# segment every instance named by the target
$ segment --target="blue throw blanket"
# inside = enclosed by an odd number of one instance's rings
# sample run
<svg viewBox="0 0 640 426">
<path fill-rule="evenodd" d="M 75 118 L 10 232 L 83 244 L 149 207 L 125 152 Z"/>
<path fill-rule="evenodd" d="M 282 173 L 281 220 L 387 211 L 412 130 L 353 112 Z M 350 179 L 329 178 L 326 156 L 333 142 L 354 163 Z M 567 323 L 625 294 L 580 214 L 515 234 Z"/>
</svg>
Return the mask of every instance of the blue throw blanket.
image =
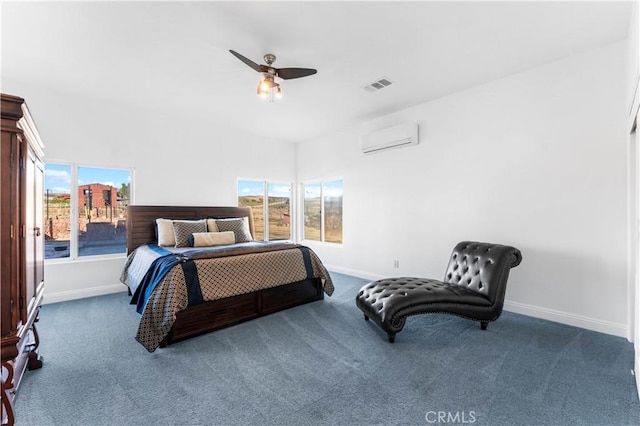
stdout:
<svg viewBox="0 0 640 426">
<path fill-rule="evenodd" d="M 183 256 L 179 254 L 174 254 L 170 254 L 159 257 L 153 261 L 147 272 L 140 282 L 134 293 L 130 303 L 132 304 L 136 304 L 136 309 L 138 313 L 142 314 L 147 301 L 157 285 L 169 271 L 174 266 L 185 260 Z"/>
</svg>

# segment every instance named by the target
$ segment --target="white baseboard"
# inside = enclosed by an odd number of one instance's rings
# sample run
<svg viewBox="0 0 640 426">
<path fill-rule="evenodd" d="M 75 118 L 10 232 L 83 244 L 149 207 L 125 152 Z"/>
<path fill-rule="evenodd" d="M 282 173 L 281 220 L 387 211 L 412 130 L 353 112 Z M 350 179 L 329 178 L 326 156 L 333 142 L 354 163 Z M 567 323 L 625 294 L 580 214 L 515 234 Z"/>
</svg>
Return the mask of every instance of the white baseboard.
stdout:
<svg viewBox="0 0 640 426">
<path fill-rule="evenodd" d="M 505 301 L 504 306 L 504 310 L 516 313 L 538 318 L 574 326 L 586 329 L 616 336 L 626 338 L 627 334 L 627 328 L 625 324 L 615 323 L 596 319 L 588 317 L 565 312 L 511 301 Z"/>
<path fill-rule="evenodd" d="M 113 284 L 113 285 L 85 288 L 74 290 L 51 293 L 47 292 L 46 285 L 45 290 L 43 304 L 55 303 L 73 300 L 90 297 L 103 295 L 127 291 L 127 287 L 122 284 Z"/>
<path fill-rule="evenodd" d="M 626 324 L 615 323 L 551 309 L 516 302 L 512 302 L 507 300 L 504 304 L 504 310 L 533 317 L 578 327 L 590 330 L 625 338 L 628 333 Z M 372 280 L 372 281 L 386 278 L 386 276 L 379 275 L 364 271 L 330 265 L 325 265 L 328 270 L 348 275 Z"/>
<path fill-rule="evenodd" d="M 370 280 L 374 281 L 386 278 L 386 276 L 376 274 L 372 274 L 368 272 L 364 271 L 357 270 L 325 264 L 326 269 L 331 272 L 335 272 L 343 274 Z"/>
</svg>

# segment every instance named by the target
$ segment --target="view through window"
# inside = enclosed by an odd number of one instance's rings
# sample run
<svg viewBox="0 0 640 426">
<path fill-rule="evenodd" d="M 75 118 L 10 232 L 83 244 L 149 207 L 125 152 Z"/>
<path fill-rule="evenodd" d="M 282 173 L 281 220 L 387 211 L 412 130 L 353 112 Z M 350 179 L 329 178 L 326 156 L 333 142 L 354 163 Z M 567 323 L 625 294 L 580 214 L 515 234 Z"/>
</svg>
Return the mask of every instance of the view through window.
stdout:
<svg viewBox="0 0 640 426">
<path fill-rule="evenodd" d="M 322 212 L 321 183 L 309 183 L 307 184 L 303 184 L 304 202 L 304 222 L 303 239 L 317 241 L 322 241 L 321 235 L 322 229 Z"/>
<path fill-rule="evenodd" d="M 268 232 L 269 240 L 287 240 L 291 239 L 291 231 L 290 220 L 291 188 L 291 184 L 268 183 L 268 210 L 267 214 L 268 220 Z"/>
<path fill-rule="evenodd" d="M 84 256 L 126 253 L 126 221 L 131 189 L 131 171 L 127 169 L 119 169 L 77 166 L 73 165 L 46 163 L 45 168 L 44 223 L 45 231 L 45 259 L 68 258 L 75 255 Z M 77 206 L 77 213 L 73 214 L 73 205 Z"/>
<path fill-rule="evenodd" d="M 291 227 L 290 223 L 291 205 L 291 184 L 249 180 L 238 180 L 238 206 L 246 206 L 251 207 L 254 221 L 254 233 L 253 238 L 257 240 L 287 240 L 291 239 Z M 265 209 L 265 192 L 267 204 Z M 266 230 L 265 223 L 267 224 Z"/>
<path fill-rule="evenodd" d="M 302 184 L 303 198 L 303 215 L 304 213 L 303 239 L 307 240 L 337 243 L 342 243 L 343 190 L 343 180 L 334 180 L 332 181 L 305 183 Z"/>
<path fill-rule="evenodd" d="M 323 182 L 323 199 L 324 221 L 324 242 L 342 243 L 342 226 L 343 204 L 343 184 L 342 180 Z"/>
</svg>

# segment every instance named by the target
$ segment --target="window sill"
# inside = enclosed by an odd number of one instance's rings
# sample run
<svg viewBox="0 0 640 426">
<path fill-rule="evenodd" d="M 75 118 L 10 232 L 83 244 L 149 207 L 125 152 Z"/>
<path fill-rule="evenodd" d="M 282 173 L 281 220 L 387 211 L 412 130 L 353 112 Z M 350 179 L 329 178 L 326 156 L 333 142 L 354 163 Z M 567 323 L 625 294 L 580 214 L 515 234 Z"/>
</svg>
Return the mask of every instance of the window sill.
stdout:
<svg viewBox="0 0 640 426">
<path fill-rule="evenodd" d="M 316 245 L 329 247 L 342 248 L 344 247 L 344 243 L 325 242 L 314 240 L 303 240 L 302 239 L 301 244 L 306 245 Z"/>
<path fill-rule="evenodd" d="M 76 258 L 66 257 L 62 258 L 46 259 L 44 260 L 45 265 L 50 264 L 74 263 L 77 262 L 88 262 L 109 260 L 120 259 L 126 259 L 127 255 L 123 253 L 118 254 L 93 255 L 89 256 L 80 256 Z"/>
</svg>

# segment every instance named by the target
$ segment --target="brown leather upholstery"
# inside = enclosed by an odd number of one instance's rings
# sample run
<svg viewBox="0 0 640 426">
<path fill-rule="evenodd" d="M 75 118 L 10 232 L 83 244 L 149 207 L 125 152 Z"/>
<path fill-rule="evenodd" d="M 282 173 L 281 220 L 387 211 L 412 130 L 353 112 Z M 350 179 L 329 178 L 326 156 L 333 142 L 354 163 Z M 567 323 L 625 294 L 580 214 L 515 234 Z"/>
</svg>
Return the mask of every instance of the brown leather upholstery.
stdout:
<svg viewBox="0 0 640 426">
<path fill-rule="evenodd" d="M 402 330 L 407 316 L 425 313 L 449 313 L 480 321 L 482 329 L 486 329 L 488 322 L 496 320 L 502 312 L 508 276 L 510 269 L 520 264 L 522 257 L 520 251 L 514 247 L 496 244 L 464 241 L 460 243 L 454 248 L 443 281 L 431 279 L 410 277 L 388 278 L 370 283 L 361 288 L 356 298 L 356 305 L 363 311 L 366 321 L 370 318 L 388 334 L 389 341 L 393 342 L 396 333 Z"/>
</svg>

